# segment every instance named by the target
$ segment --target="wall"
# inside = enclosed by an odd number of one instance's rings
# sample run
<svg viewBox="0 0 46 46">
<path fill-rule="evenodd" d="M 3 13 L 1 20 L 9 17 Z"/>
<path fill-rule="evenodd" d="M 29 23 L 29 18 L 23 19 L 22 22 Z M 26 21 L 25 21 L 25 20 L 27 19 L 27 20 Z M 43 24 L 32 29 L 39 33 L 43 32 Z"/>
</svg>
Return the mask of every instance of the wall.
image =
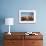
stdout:
<svg viewBox="0 0 46 46">
<path fill-rule="evenodd" d="M 11 27 L 11 31 L 14 31 L 12 32 L 17 31 L 23 31 L 21 32 L 26 31 L 31 31 L 29 32 L 34 31 L 36 31 L 45 32 L 46 30 L 45 26 L 46 28 L 45 24 L 46 26 L 46 20 L 45 22 L 46 18 L 46 1 L 44 0 L 1 0 L 1 13 L 0 18 L 3 17 L 1 18 L 6 17 L 4 18 L 9 17 L 13 17 L 15 21 L 14 26 Z M 20 8 L 22 10 L 32 10 L 32 9 L 36 10 L 37 16 L 36 14 L 37 18 L 36 16 L 37 20 L 35 24 L 20 24 L 18 19 L 19 17 L 19 12 Z M 2 32 L 8 31 L 8 28 L 4 23 L 1 27 Z"/>
<path fill-rule="evenodd" d="M 39 32 L 40 31 L 40 32 L 46 32 L 46 0 L 0 0 L 0 20 L 1 22 L 0 22 L 0 32 L 8 32 L 8 26 L 7 25 L 5 25 L 4 20 L 6 17 L 13 17 L 14 19 L 16 21 L 14 22 L 14 26 L 11 26 L 11 32 L 27 32 L 28 31 L 30 32 L 32 31 L 32 32 L 36 32 L 36 31 Z M 19 10 L 32 10 L 32 9 L 36 10 L 37 15 L 36 15 L 37 16 L 36 19 L 38 20 L 36 22 L 35 24 L 20 24 L 18 18 L 19 18 Z M 2 21 L 1 20 L 2 20 Z"/>
</svg>

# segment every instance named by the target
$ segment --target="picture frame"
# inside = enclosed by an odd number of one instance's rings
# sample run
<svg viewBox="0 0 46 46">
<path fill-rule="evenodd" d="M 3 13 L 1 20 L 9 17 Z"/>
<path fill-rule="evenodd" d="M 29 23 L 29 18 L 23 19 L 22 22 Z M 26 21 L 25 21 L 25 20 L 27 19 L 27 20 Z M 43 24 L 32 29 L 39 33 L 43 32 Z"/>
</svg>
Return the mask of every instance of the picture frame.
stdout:
<svg viewBox="0 0 46 46">
<path fill-rule="evenodd" d="M 34 10 L 19 10 L 19 23 L 36 23 L 36 11 Z"/>
</svg>

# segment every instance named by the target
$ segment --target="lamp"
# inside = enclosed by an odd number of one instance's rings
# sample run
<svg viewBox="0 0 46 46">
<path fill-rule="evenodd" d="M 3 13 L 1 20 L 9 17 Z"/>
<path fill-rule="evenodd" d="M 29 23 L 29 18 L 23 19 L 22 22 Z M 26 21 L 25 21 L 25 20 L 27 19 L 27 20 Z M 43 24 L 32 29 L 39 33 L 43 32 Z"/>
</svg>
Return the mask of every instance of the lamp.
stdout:
<svg viewBox="0 0 46 46">
<path fill-rule="evenodd" d="M 8 34 L 11 35 L 10 30 L 10 25 L 13 25 L 14 23 L 14 19 L 12 18 L 5 18 L 5 25 L 9 25 L 9 30 Z"/>
</svg>

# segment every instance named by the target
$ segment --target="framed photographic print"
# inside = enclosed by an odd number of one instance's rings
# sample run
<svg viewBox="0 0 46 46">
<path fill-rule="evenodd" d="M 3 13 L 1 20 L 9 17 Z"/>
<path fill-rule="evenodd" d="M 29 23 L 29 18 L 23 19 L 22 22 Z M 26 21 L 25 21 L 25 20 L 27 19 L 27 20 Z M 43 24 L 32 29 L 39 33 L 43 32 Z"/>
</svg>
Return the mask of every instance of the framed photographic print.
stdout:
<svg viewBox="0 0 46 46">
<path fill-rule="evenodd" d="M 19 10 L 19 23 L 36 23 L 36 11 L 34 10 Z"/>
</svg>

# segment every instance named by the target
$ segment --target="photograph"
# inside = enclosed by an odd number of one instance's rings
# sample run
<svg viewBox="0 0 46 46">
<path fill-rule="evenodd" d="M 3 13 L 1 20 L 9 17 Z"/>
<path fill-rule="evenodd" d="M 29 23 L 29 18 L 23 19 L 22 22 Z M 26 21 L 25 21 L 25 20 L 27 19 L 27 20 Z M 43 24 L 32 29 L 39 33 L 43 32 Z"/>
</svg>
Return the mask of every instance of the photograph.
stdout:
<svg viewBox="0 0 46 46">
<path fill-rule="evenodd" d="M 34 10 L 20 10 L 19 13 L 19 22 L 22 23 L 35 23 L 36 21 L 36 11 Z"/>
</svg>

